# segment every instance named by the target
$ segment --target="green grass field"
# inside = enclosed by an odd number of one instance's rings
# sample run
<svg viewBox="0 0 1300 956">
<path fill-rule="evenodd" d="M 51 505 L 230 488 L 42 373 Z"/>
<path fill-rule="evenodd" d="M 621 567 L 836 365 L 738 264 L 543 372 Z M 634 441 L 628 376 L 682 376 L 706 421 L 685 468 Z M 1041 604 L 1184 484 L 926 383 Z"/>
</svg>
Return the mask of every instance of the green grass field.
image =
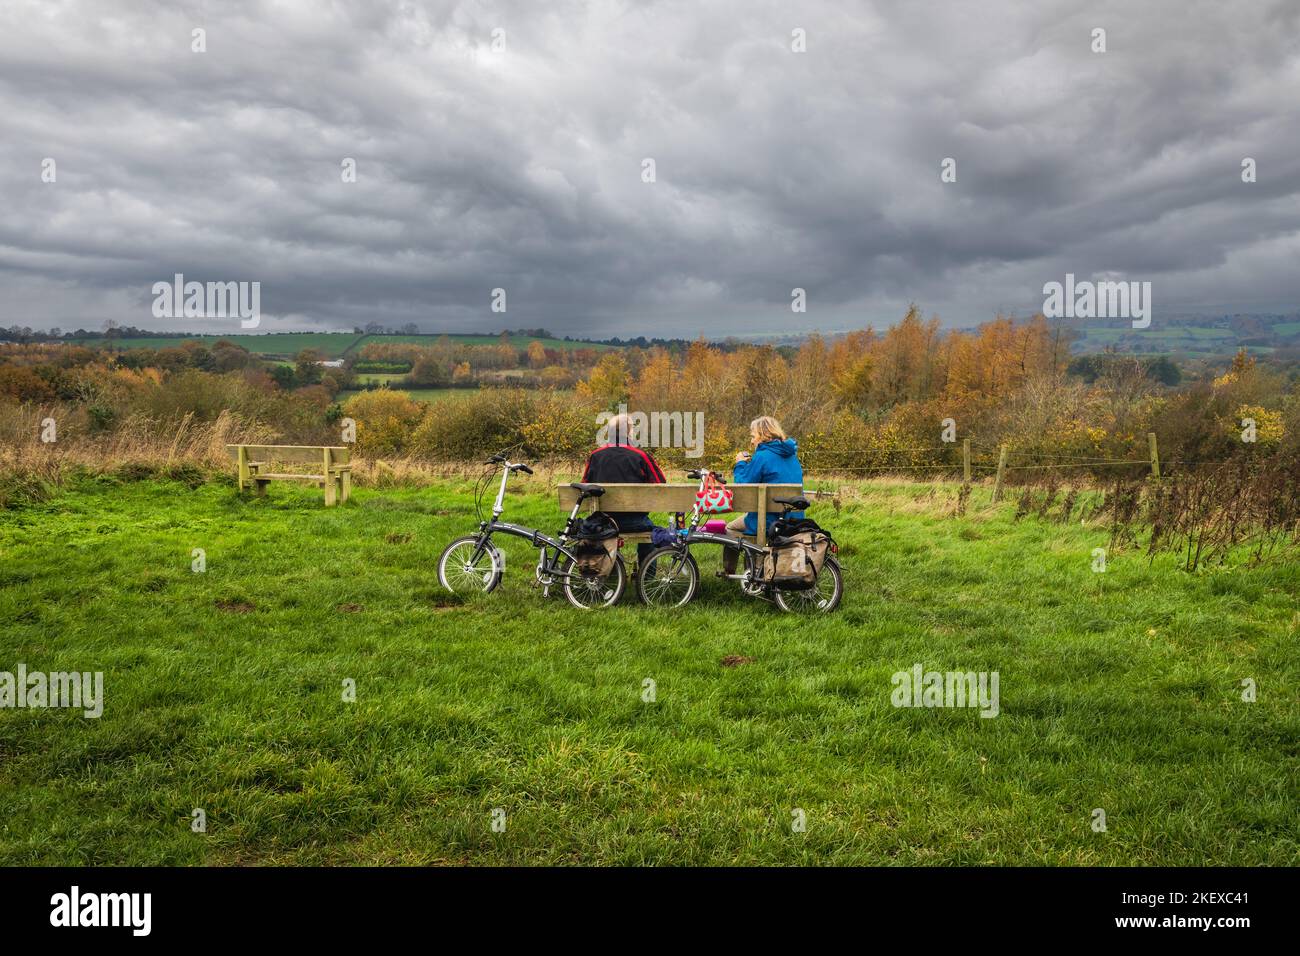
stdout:
<svg viewBox="0 0 1300 956">
<path fill-rule="evenodd" d="M 326 359 L 338 359 L 355 344 L 367 337 L 349 333 L 277 333 L 275 334 L 181 335 L 115 339 L 109 340 L 99 337 L 78 340 L 80 344 L 96 347 L 108 345 L 120 349 L 176 347 L 187 341 L 198 341 L 210 346 L 223 339 L 239 345 L 257 355 L 292 357 L 305 348 L 317 349 Z"/>
<path fill-rule="evenodd" d="M 558 350 L 565 350 L 581 348 L 591 348 L 602 350 L 617 347 L 605 344 L 549 338 L 534 339 L 528 336 L 513 335 L 508 339 L 515 348 L 525 348 L 533 341 L 540 341 L 545 347 Z M 379 335 L 367 336 L 357 347 L 370 343 L 411 343 L 427 345 L 433 345 L 440 336 L 436 334 L 424 335 Z M 475 345 L 490 345 L 499 343 L 500 335 L 481 335 L 455 334 L 447 337 L 458 344 Z"/>
<path fill-rule="evenodd" d="M 86 477 L 46 503 L 0 513 L 0 669 L 104 671 L 105 706 L 97 721 L 66 710 L 0 710 L 0 864 L 1266 864 L 1300 862 L 1296 624 L 1300 569 L 1294 563 L 1187 576 L 1173 558 L 1114 552 L 1104 575 L 1090 569 L 1104 529 L 1022 519 L 977 488 L 969 517 L 945 516 L 953 487 L 886 485 L 812 512 L 840 540 L 848 593 L 840 611 L 818 619 L 787 616 L 710 575 L 695 606 L 672 614 L 633 604 L 585 614 L 530 587 L 534 551 L 511 539 L 503 587 L 461 604 L 439 590 L 433 565 L 445 542 L 475 525 L 467 480 L 421 489 L 357 490 L 348 506 L 325 510 L 319 491 L 276 482 L 264 500 L 239 497 L 230 480 L 199 485 Z M 919 663 L 927 670 L 998 671 L 1001 713 L 891 707 L 891 675 Z M 553 494 L 538 478 L 511 497 L 506 518 L 554 530 L 560 522 Z M 1258 682 L 1258 702 L 1241 701 L 1241 679 Z M 191 832 L 192 809 L 206 811 L 207 833 Z M 192 572 L 192 549 L 206 551 L 206 572 Z M 1105 809 L 1107 832 L 1091 830 L 1093 809 Z M 791 832 L 794 809 L 805 811 L 807 832 Z M 506 831 L 492 832 L 493 809 L 506 811 Z M 656 701 L 642 702 L 644 680 L 656 681 Z M 356 702 L 343 702 L 343 681 L 355 680 Z"/>
<path fill-rule="evenodd" d="M 474 395 L 477 390 L 466 388 L 408 388 L 403 390 L 412 400 L 430 402 L 446 400 L 460 401 Z"/>
<path fill-rule="evenodd" d="M 187 341 L 199 341 L 210 346 L 224 338 L 259 355 L 291 358 L 305 348 L 317 349 L 326 359 L 338 359 L 369 343 L 411 343 L 433 346 L 442 336 L 438 334 L 418 335 L 359 335 L 349 332 L 332 333 L 298 333 L 191 335 L 180 335 L 109 339 L 97 336 L 76 340 L 80 344 L 96 347 L 111 346 L 119 349 L 176 347 Z M 540 340 L 547 348 L 560 349 L 592 348 L 603 350 L 614 346 L 583 342 L 567 342 L 561 339 L 545 338 Z M 446 337 L 460 344 L 496 344 L 500 336 L 454 334 Z M 525 348 L 534 339 L 517 335 L 510 338 L 511 344 L 518 348 Z"/>
<path fill-rule="evenodd" d="M 443 387 L 423 388 L 397 388 L 394 384 L 390 384 L 394 391 L 400 391 L 416 401 L 431 402 L 447 400 L 454 401 L 462 401 L 479 393 L 480 389 Z M 344 402 L 350 397 L 361 393 L 362 389 L 348 389 L 339 391 L 335 401 Z M 576 393 L 570 389 L 552 389 L 550 393 L 559 396 L 570 396 Z M 397 376 L 389 381 L 393 383 L 404 376 Z"/>
<path fill-rule="evenodd" d="M 470 388 L 393 388 L 393 391 L 399 391 L 417 401 L 430 402 L 444 400 L 463 400 L 476 394 L 479 390 Z M 358 389 L 340 390 L 335 401 L 344 402 L 353 395 L 359 394 L 364 390 Z"/>
<path fill-rule="evenodd" d="M 1195 351 L 1218 350 L 1235 342 L 1236 337 L 1232 330 L 1223 328 L 1177 325 L 1163 328 L 1155 327 L 1143 330 L 1127 328 L 1087 327 L 1079 329 L 1082 334 L 1080 349 L 1089 350 L 1115 344 L 1130 337 L 1143 342 L 1154 342 L 1170 350 L 1188 350 Z"/>
<path fill-rule="evenodd" d="M 391 385 L 396 382 L 403 380 L 409 377 L 409 373 L 356 373 L 357 380 L 364 384 L 387 384 Z"/>
</svg>

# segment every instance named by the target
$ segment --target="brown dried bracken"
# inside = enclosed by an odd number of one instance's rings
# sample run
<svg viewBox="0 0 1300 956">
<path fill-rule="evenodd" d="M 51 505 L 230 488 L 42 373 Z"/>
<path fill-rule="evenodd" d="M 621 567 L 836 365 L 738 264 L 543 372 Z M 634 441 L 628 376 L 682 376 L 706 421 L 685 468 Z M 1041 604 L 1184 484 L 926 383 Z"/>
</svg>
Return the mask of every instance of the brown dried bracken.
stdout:
<svg viewBox="0 0 1300 956">
<path fill-rule="evenodd" d="M 1261 460 L 1241 459 L 1219 464 L 1205 465 L 1156 480 L 1117 480 L 1098 512 L 1110 521 L 1111 549 L 1136 542 L 1143 528 L 1148 532 L 1146 551 L 1150 556 L 1166 550 L 1183 554 L 1183 569 L 1190 571 L 1224 561 L 1235 548 L 1248 548 L 1251 562 L 1257 564 L 1278 551 L 1288 551 L 1300 542 L 1300 456 L 1279 454 Z"/>
</svg>

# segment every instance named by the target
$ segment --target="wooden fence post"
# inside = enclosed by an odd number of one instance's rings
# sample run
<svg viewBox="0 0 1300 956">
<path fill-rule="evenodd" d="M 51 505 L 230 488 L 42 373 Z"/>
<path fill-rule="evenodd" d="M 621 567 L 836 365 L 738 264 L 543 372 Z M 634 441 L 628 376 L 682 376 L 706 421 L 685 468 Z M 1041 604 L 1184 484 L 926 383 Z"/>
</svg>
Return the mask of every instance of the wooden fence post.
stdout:
<svg viewBox="0 0 1300 956">
<path fill-rule="evenodd" d="M 963 439 L 963 474 L 965 483 L 969 483 L 971 479 L 971 466 L 970 439 Z"/>
<path fill-rule="evenodd" d="M 335 506 L 336 500 L 334 477 L 332 473 L 332 453 L 330 447 L 323 447 L 324 486 L 325 506 L 330 507 Z"/>
<path fill-rule="evenodd" d="M 1000 499 L 1003 480 L 1006 466 L 1007 454 L 1007 445 L 1001 444 L 1000 449 L 992 500 L 996 502 Z"/>
<path fill-rule="evenodd" d="M 1160 466 L 1157 443 L 1157 438 L 1156 433 L 1152 432 L 1148 434 L 1151 469 L 1151 476 L 1155 478 L 1160 478 Z"/>
</svg>

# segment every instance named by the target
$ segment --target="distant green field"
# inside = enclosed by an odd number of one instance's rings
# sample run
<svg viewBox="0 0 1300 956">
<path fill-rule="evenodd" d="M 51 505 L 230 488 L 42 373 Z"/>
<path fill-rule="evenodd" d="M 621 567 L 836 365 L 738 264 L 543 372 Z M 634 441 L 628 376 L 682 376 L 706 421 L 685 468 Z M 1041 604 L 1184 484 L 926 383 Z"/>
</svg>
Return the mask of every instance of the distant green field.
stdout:
<svg viewBox="0 0 1300 956">
<path fill-rule="evenodd" d="M 408 373 L 357 373 L 357 380 L 363 384 L 375 383 L 376 384 L 382 384 L 386 383 L 391 384 L 406 378 Z"/>
<path fill-rule="evenodd" d="M 472 388 L 393 388 L 392 391 L 400 391 L 415 400 L 429 402 L 446 399 L 457 400 L 462 400 L 476 394 L 479 390 Z M 353 395 L 359 394 L 364 390 L 358 389 L 350 389 L 339 392 L 336 401 L 343 402 Z"/>
<path fill-rule="evenodd" d="M 1165 354 L 1175 358 L 1204 357 L 1230 354 L 1238 350 L 1237 335 L 1230 329 L 1206 326 L 1172 325 L 1162 328 L 1154 321 L 1152 327 L 1144 330 L 1128 328 L 1091 327 L 1079 329 L 1082 337 L 1072 346 L 1075 352 L 1092 352 L 1111 347 L 1124 351 L 1132 351 L 1151 354 Z M 1259 347 L 1250 347 L 1249 352 L 1262 353 L 1272 350 Z"/>
<path fill-rule="evenodd" d="M 1273 326 L 1274 333 L 1279 335 L 1288 336 L 1300 334 L 1300 322 L 1290 322 L 1286 323 L 1280 323 Z"/>
<path fill-rule="evenodd" d="M 78 344 L 94 347 L 111 347 L 117 349 L 157 349 L 177 346 L 187 341 L 198 341 L 210 346 L 221 340 L 226 340 L 239 345 L 258 355 L 293 356 L 305 348 L 316 349 L 328 359 L 340 358 L 355 342 L 364 337 L 349 333 L 271 333 L 273 334 L 181 335 L 134 338 L 105 339 L 101 336 L 76 340 Z"/>
<path fill-rule="evenodd" d="M 479 393 L 480 389 L 470 388 L 393 388 L 394 391 L 400 391 L 417 401 L 430 402 L 444 400 L 462 401 Z M 359 394 L 364 390 L 358 389 L 347 389 L 339 392 L 336 400 L 341 403 L 353 395 Z M 555 390 L 554 394 L 563 396 L 574 394 L 572 389 Z"/>
<path fill-rule="evenodd" d="M 161 348 L 177 346 L 187 341 L 198 341 L 210 346 L 223 339 L 239 345 L 258 355 L 291 357 L 306 348 L 317 349 L 326 359 L 337 359 L 368 343 L 410 343 L 432 345 L 444 336 L 440 334 L 416 335 L 361 335 L 341 333 L 302 333 L 161 335 L 148 337 L 106 339 L 100 335 L 74 340 L 79 344 L 95 347 L 111 347 L 116 349 Z M 545 347 L 556 349 L 594 348 L 607 349 L 613 346 L 587 342 L 567 342 L 557 338 L 539 339 Z M 500 336 L 453 334 L 445 336 L 459 344 L 495 344 Z M 534 339 L 524 336 L 512 336 L 509 342 L 517 348 L 524 348 Z"/>
<path fill-rule="evenodd" d="M 479 390 L 468 388 L 411 388 L 404 390 L 408 396 L 417 401 L 430 402 L 444 400 L 462 401 L 476 394 Z"/>
<path fill-rule="evenodd" d="M 557 349 L 593 348 L 601 350 L 615 347 L 604 344 L 548 338 L 536 339 L 526 336 L 510 336 L 510 343 L 517 348 L 524 348 L 533 341 L 540 341 L 546 348 Z M 357 343 L 357 348 L 374 343 L 402 343 L 433 344 L 442 336 L 438 334 L 428 335 L 368 335 Z M 459 334 L 446 336 L 457 343 L 471 345 L 498 344 L 500 335 L 467 335 Z"/>
<path fill-rule="evenodd" d="M 1143 330 L 1127 328 L 1087 328 L 1080 330 L 1086 339 L 1110 343 L 1131 335 L 1144 340 L 1157 340 L 1163 343 L 1186 340 L 1201 344 L 1233 339 L 1235 334 L 1229 329 L 1192 326 L 1173 326 L 1165 328 L 1155 328 L 1154 323 L 1152 328 Z"/>
</svg>

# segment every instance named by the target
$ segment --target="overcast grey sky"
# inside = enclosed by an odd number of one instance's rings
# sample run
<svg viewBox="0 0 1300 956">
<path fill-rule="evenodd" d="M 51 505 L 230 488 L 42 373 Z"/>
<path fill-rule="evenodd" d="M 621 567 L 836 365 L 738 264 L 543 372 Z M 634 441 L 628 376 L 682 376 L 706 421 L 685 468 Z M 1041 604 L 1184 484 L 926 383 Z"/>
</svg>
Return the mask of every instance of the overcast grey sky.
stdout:
<svg viewBox="0 0 1300 956">
<path fill-rule="evenodd" d="M 0 324 L 99 328 L 106 319 L 143 327 L 238 332 L 238 321 L 153 319 L 151 285 L 180 271 L 187 279 L 260 281 L 264 329 L 347 328 L 370 321 L 460 332 L 544 325 L 562 334 L 742 334 L 753 330 L 841 329 L 895 321 L 910 300 L 954 326 L 1042 308 L 1042 284 L 1066 275 L 1152 281 L 1156 327 L 1162 311 L 1293 311 L 1300 302 L 1300 4 L 1289 0 L 821 2 L 704 0 L 484 3 L 273 0 L 5 0 L 0 6 Z M 791 288 L 807 289 L 808 313 L 791 313 Z M 506 289 L 508 312 L 490 312 L 491 289 Z M 1242 158 L 1256 159 L 1258 182 L 1242 183 Z M 940 182 L 943 158 L 956 159 L 957 182 Z M 357 182 L 342 183 L 343 158 L 357 160 Z M 193 29 L 206 29 L 206 53 L 192 52 Z M 1106 29 L 1106 53 L 1092 52 L 1095 27 Z M 42 182 L 43 159 L 56 160 L 56 182 Z M 806 31 L 806 53 L 792 51 L 793 30 Z M 643 159 L 655 160 L 656 182 L 643 182 Z"/>
</svg>

